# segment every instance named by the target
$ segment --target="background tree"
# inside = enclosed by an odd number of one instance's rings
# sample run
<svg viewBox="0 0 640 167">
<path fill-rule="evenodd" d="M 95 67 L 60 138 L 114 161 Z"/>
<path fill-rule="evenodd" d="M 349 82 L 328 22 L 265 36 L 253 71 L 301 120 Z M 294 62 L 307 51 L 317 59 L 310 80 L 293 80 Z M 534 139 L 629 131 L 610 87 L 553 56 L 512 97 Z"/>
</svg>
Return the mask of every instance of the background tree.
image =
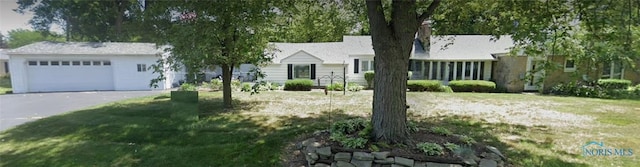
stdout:
<svg viewBox="0 0 640 167">
<path fill-rule="evenodd" d="M 6 38 L 1 32 L 0 34 L 0 49 L 3 49 L 8 48 L 7 40 L 7 36 Z"/>
<path fill-rule="evenodd" d="M 59 42 L 64 41 L 64 36 L 63 38 L 60 34 L 52 33 L 48 33 L 40 32 L 24 29 L 13 29 L 15 30 L 10 30 L 8 33 L 7 44 L 9 48 L 16 48 L 37 42 L 44 41 L 50 41 Z"/>
<path fill-rule="evenodd" d="M 34 13 L 34 17 L 29 22 L 36 31 L 49 32 L 52 25 L 56 24 L 61 26 L 66 34 L 67 40 L 80 41 L 143 41 L 147 30 L 140 29 L 134 20 L 135 16 L 134 11 L 139 10 L 141 1 L 133 0 L 111 0 L 107 1 L 65 0 L 18 0 L 18 8 L 13 10 L 19 13 L 23 13 L 26 11 L 30 11 Z"/>
<path fill-rule="evenodd" d="M 264 0 L 230 1 L 193 0 L 191 1 L 155 1 L 144 8 L 144 18 L 151 30 L 155 30 L 159 38 L 158 43 L 163 44 L 169 44 L 173 47 L 168 49 L 172 54 L 163 62 L 158 65 L 168 65 L 174 70 L 182 66 L 187 66 L 201 68 L 212 66 L 218 66 L 222 68 L 224 106 L 228 108 L 232 107 L 231 79 L 233 68 L 243 63 L 259 64 L 270 61 L 270 57 L 264 54 L 268 47 L 268 35 L 267 30 L 276 11 L 274 3 Z M 155 69 L 163 69 L 156 65 Z"/>
</svg>

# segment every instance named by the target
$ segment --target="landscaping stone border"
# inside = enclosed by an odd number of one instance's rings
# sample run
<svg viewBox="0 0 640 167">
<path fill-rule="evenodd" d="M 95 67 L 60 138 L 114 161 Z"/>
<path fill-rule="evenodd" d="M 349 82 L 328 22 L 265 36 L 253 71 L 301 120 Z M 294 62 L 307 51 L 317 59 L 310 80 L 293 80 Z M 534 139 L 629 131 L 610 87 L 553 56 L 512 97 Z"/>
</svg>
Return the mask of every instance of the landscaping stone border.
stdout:
<svg viewBox="0 0 640 167">
<path fill-rule="evenodd" d="M 464 160 L 465 164 L 454 164 L 431 162 L 427 162 L 415 161 L 414 159 L 396 156 L 391 156 L 391 153 L 386 151 L 380 152 L 332 152 L 331 146 L 324 146 L 318 142 L 317 142 L 315 138 L 310 138 L 308 139 L 296 144 L 298 149 L 304 154 L 307 161 L 308 167 L 461 167 L 466 166 L 489 167 L 504 167 L 505 156 L 496 148 L 491 146 L 487 146 L 486 151 L 479 155 L 479 157 L 475 156 L 471 159 Z"/>
</svg>

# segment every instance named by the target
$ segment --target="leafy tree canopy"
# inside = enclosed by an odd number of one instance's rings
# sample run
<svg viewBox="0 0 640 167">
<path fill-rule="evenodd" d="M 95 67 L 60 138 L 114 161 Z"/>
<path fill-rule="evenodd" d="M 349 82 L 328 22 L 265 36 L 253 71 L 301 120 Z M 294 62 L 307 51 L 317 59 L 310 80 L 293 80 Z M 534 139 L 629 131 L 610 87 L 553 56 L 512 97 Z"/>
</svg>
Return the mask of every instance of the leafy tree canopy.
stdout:
<svg viewBox="0 0 640 167">
<path fill-rule="evenodd" d="M 8 48 L 16 48 L 37 42 L 44 41 L 55 41 L 59 42 L 64 41 L 64 39 L 60 34 L 50 33 L 46 33 L 35 31 L 23 29 L 16 29 L 8 31 L 8 35 L 7 42 Z"/>
</svg>

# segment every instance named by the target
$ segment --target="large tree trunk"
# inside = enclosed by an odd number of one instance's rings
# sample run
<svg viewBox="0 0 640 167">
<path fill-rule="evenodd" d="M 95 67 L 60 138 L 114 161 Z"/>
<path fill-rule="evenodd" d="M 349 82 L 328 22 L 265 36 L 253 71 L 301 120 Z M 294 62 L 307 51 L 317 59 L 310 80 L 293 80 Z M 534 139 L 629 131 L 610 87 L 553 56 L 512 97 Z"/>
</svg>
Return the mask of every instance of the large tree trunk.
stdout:
<svg viewBox="0 0 640 167">
<path fill-rule="evenodd" d="M 224 64 L 220 67 L 222 68 L 223 88 L 223 103 L 225 108 L 232 108 L 232 92 L 231 88 L 232 70 L 233 66 L 230 66 L 226 64 Z"/>
<path fill-rule="evenodd" d="M 375 67 L 373 113 L 371 120 L 373 125 L 372 135 L 374 140 L 392 143 L 405 143 L 409 141 L 406 123 L 406 85 L 409 59 L 411 54 L 415 33 L 422 22 L 436 7 L 432 4 L 429 8 L 431 12 L 420 15 L 416 15 L 416 2 L 404 0 L 393 1 L 390 21 L 385 20 L 381 1 L 375 1 L 371 0 L 367 2 L 367 9 L 372 37 L 373 47 L 375 54 L 374 61 Z M 436 6 L 439 1 L 435 0 Z"/>
</svg>

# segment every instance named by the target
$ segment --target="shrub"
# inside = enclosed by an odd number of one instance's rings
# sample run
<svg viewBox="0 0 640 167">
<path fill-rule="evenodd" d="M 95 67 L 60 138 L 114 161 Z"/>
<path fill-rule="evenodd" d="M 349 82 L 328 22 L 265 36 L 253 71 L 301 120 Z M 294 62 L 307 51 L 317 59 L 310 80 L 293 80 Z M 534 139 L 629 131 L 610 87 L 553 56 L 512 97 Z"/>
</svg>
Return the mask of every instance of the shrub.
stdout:
<svg viewBox="0 0 640 167">
<path fill-rule="evenodd" d="M 240 80 L 236 79 L 232 79 L 231 82 L 231 89 L 236 91 L 241 89 L 241 86 L 242 82 Z"/>
<path fill-rule="evenodd" d="M 409 90 L 410 91 L 420 91 L 418 92 L 427 91 L 442 91 L 441 86 L 442 88 L 442 85 L 440 81 L 436 80 L 411 80 L 407 81 L 407 87 Z"/>
<path fill-rule="evenodd" d="M 214 90 L 221 90 L 222 88 L 222 81 L 218 79 L 212 79 L 207 86 L 209 89 Z"/>
<path fill-rule="evenodd" d="M 475 139 L 474 139 L 471 137 L 464 135 L 460 135 L 459 137 L 460 141 L 468 145 L 470 145 L 476 143 Z"/>
<path fill-rule="evenodd" d="M 360 118 L 352 119 L 338 121 L 331 125 L 331 132 L 330 139 L 337 142 L 341 143 L 344 147 L 351 148 L 364 148 L 368 140 L 370 134 L 372 130 L 372 126 L 367 120 Z"/>
<path fill-rule="evenodd" d="M 601 79 L 597 81 L 597 85 L 602 88 L 607 89 L 626 89 L 631 86 L 631 82 L 630 80 L 616 79 Z"/>
<path fill-rule="evenodd" d="M 491 92 L 496 88 L 496 84 L 495 83 L 490 81 L 474 80 L 453 80 L 455 81 L 450 81 L 448 86 L 451 87 L 452 90 L 456 92 Z"/>
<path fill-rule="evenodd" d="M 356 92 L 362 90 L 364 87 L 356 83 L 353 83 L 351 82 L 347 84 L 347 90 L 350 91 Z"/>
<path fill-rule="evenodd" d="M 243 83 L 242 86 L 241 91 L 244 92 L 250 92 L 252 88 L 251 84 L 247 83 Z"/>
<path fill-rule="evenodd" d="M 334 82 L 333 84 L 330 84 L 326 86 L 327 91 L 328 90 L 335 91 L 342 91 L 344 87 L 344 85 L 343 84 L 338 82 Z"/>
<path fill-rule="evenodd" d="M 433 133 L 445 136 L 449 136 L 453 134 L 452 132 L 445 128 L 441 127 L 433 127 L 431 128 L 431 132 L 433 132 Z"/>
<path fill-rule="evenodd" d="M 272 82 L 274 83 L 270 83 L 270 89 L 273 90 L 278 90 L 280 86 L 280 84 L 278 83 Z"/>
<path fill-rule="evenodd" d="M 436 143 L 424 142 L 423 143 L 419 143 L 416 145 L 418 149 L 422 150 L 426 155 L 431 156 L 438 156 L 443 154 L 443 147 Z"/>
<path fill-rule="evenodd" d="M 196 86 L 192 84 L 187 83 L 183 83 L 185 84 L 182 84 L 178 90 L 179 91 L 196 91 Z"/>
<path fill-rule="evenodd" d="M 287 80 L 285 83 L 284 90 L 297 91 L 310 91 L 313 85 L 313 81 L 312 80 L 304 79 L 297 79 L 293 80 Z"/>
<path fill-rule="evenodd" d="M 367 82 L 368 89 L 369 88 L 373 88 L 374 84 L 373 82 L 374 78 L 374 71 L 366 71 L 364 75 L 365 79 Z"/>
<path fill-rule="evenodd" d="M 454 93 L 454 91 L 450 88 L 452 87 L 446 86 L 442 86 L 441 89 L 442 92 L 449 93 Z"/>
</svg>

